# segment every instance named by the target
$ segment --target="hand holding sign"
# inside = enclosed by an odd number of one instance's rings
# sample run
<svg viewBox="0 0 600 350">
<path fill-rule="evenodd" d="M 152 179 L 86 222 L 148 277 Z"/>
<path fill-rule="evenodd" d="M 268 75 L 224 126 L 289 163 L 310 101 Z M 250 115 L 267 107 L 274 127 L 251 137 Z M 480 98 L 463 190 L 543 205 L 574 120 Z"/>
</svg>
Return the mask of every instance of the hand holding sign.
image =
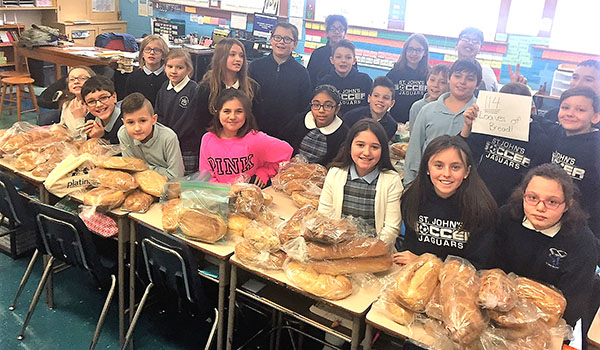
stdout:
<svg viewBox="0 0 600 350">
<path fill-rule="evenodd" d="M 526 96 L 485 91 L 480 91 L 477 101 L 479 112 L 476 119 L 473 120 L 472 127 L 472 132 L 504 137 L 524 141 L 528 141 L 530 116 L 532 100 L 531 96 Z"/>
</svg>

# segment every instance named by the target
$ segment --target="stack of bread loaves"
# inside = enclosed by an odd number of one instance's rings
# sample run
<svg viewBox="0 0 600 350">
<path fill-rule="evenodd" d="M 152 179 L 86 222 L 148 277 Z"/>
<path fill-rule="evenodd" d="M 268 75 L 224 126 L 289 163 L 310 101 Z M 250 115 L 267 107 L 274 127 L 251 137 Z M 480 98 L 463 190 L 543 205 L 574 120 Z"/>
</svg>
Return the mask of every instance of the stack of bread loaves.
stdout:
<svg viewBox="0 0 600 350">
<path fill-rule="evenodd" d="M 318 208 L 319 198 L 327 172 L 326 168 L 318 164 L 309 164 L 295 156 L 289 163 L 284 166 L 280 167 L 278 174 L 272 179 L 273 187 L 278 190 L 282 191 L 291 196 L 295 204 L 299 207 L 310 204 Z"/>
</svg>

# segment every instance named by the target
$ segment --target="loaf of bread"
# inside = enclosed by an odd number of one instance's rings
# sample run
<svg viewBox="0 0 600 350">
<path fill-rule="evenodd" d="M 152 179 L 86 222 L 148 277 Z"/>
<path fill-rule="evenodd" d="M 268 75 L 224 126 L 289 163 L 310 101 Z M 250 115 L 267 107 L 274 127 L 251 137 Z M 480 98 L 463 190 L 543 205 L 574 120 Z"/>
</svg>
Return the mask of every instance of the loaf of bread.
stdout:
<svg viewBox="0 0 600 350">
<path fill-rule="evenodd" d="M 143 213 L 147 212 L 154 201 L 154 197 L 138 189 L 131 193 L 127 196 L 122 207 L 123 210 L 128 211 L 134 212 Z"/>
<path fill-rule="evenodd" d="M 342 275 L 337 276 L 326 274 L 321 274 L 317 272 L 309 265 L 292 260 L 286 263 L 284 267 L 286 275 L 295 286 L 307 292 L 322 298 L 333 300 L 338 300 L 343 299 L 352 294 L 352 283 L 348 278 Z"/>
<path fill-rule="evenodd" d="M 369 238 L 359 237 L 334 245 L 329 245 L 312 242 L 307 242 L 307 252 L 310 258 L 315 260 L 334 259 L 352 258 L 361 257 L 370 257 L 381 256 L 388 253 L 389 249 L 384 242 L 376 238 Z"/>
<path fill-rule="evenodd" d="M 279 250 L 280 246 L 279 239 L 274 229 L 268 226 L 263 224 L 256 221 L 251 221 L 245 228 L 243 232 L 243 237 L 256 249 L 260 251 L 275 251 Z"/>
<path fill-rule="evenodd" d="M 47 177 L 50 173 L 57 165 L 61 161 L 59 160 L 54 159 L 49 159 L 49 160 L 35 167 L 32 172 L 32 175 L 36 177 Z"/>
<path fill-rule="evenodd" d="M 316 180 L 322 182 L 327 174 L 327 169 L 321 165 L 317 164 L 295 163 L 291 163 L 286 166 L 281 168 L 272 180 L 273 184 L 277 190 L 285 190 L 284 187 L 289 181 L 301 179 L 304 180 Z"/>
<path fill-rule="evenodd" d="M 263 200 L 263 205 L 265 206 L 269 206 L 273 201 L 273 196 L 270 194 L 263 191 L 260 192 L 262 192 Z"/>
<path fill-rule="evenodd" d="M 235 255 L 245 264 L 271 270 L 276 270 L 281 269 L 286 257 L 285 253 L 280 250 L 272 252 L 257 250 L 249 241 L 244 241 L 237 244 L 235 248 Z"/>
<path fill-rule="evenodd" d="M 544 315 L 538 307 L 530 301 L 518 297 L 514 306 L 508 312 L 502 312 L 495 310 L 487 310 L 488 317 L 501 327 L 510 327 L 514 328 L 518 327 L 522 327 L 537 321 Z"/>
<path fill-rule="evenodd" d="M 101 160 L 98 165 L 99 166 L 105 168 L 133 171 L 142 171 L 148 169 L 147 164 L 142 160 L 137 158 L 131 157 L 118 157 L 114 156 Z"/>
<path fill-rule="evenodd" d="M 314 213 L 317 209 L 314 206 L 308 205 L 299 209 L 286 221 L 281 225 L 277 229 L 279 237 L 281 244 L 283 244 L 290 240 L 301 236 L 302 232 L 302 226 L 303 222 L 306 218 Z"/>
<path fill-rule="evenodd" d="M 545 314 L 544 319 L 548 326 L 552 327 L 556 325 L 563 314 L 567 303 L 563 295 L 558 291 L 550 287 L 543 284 L 524 277 L 516 277 L 517 287 L 517 295 L 521 298 L 530 301 L 534 304 Z"/>
<path fill-rule="evenodd" d="M 401 271 L 396 275 L 390 293 L 394 300 L 414 312 L 423 312 L 435 289 L 438 284 L 438 278 L 442 265 L 442 261 L 433 254 L 425 253 L 415 259 L 403 267 Z"/>
<path fill-rule="evenodd" d="M 278 219 L 274 213 L 269 209 L 265 206 L 262 206 L 260 210 L 258 215 L 255 220 L 270 227 L 276 227 L 276 218 Z M 281 221 L 277 220 L 277 224 Z"/>
<path fill-rule="evenodd" d="M 148 169 L 134 173 L 134 177 L 140 188 L 145 192 L 156 197 L 160 197 L 167 181 L 167 178 L 153 170 Z"/>
<path fill-rule="evenodd" d="M 170 232 L 175 231 L 178 226 L 179 218 L 179 212 L 181 204 L 181 199 L 175 198 L 163 203 L 162 208 L 162 225 L 164 230 Z"/>
<path fill-rule="evenodd" d="M 408 147 L 408 143 L 404 142 L 397 142 L 399 143 L 395 143 L 390 146 L 391 155 L 398 158 L 403 159 L 405 158 L 407 149 Z"/>
<path fill-rule="evenodd" d="M 19 170 L 24 171 L 30 171 L 34 169 L 38 164 L 43 162 L 41 156 L 41 154 L 37 151 L 31 151 L 24 153 L 20 154 L 16 159 L 14 163 L 14 167 Z"/>
<path fill-rule="evenodd" d="M 251 219 L 255 219 L 258 215 L 264 203 L 264 198 L 261 189 L 256 185 L 244 183 L 239 183 L 231 186 L 230 197 L 230 203 L 232 207 L 232 211 L 238 214 L 243 215 Z"/>
<path fill-rule="evenodd" d="M 306 191 L 311 192 L 320 193 L 322 188 L 324 184 L 324 178 L 316 180 L 302 179 L 294 179 L 289 181 L 283 185 L 283 189 L 288 195 L 292 195 L 295 192 L 299 191 L 304 192 Z"/>
<path fill-rule="evenodd" d="M 228 233 L 234 235 L 242 237 L 245 228 L 252 220 L 243 215 L 235 214 L 230 214 L 228 217 L 228 223 L 227 221 L 228 229 Z"/>
<path fill-rule="evenodd" d="M 310 263 L 312 268 L 317 272 L 326 274 L 335 275 L 358 273 L 373 273 L 387 271 L 393 264 L 392 258 L 390 254 L 386 254 L 381 256 L 361 258 L 348 258 L 332 260 L 314 260 Z"/>
<path fill-rule="evenodd" d="M 318 207 L 319 203 L 320 193 L 311 192 L 307 191 L 296 191 L 292 193 L 292 199 L 295 205 L 300 208 L 301 207 L 308 204 Z"/>
<path fill-rule="evenodd" d="M 138 184 L 132 175 L 128 173 L 122 171 L 106 169 L 97 167 L 91 170 L 89 174 L 90 178 L 90 183 L 97 187 L 104 187 L 111 188 L 122 191 L 129 191 L 134 189 L 138 187 Z"/>
<path fill-rule="evenodd" d="M 516 287 L 516 282 L 499 269 L 492 269 L 483 272 L 481 276 L 481 285 L 478 296 L 478 305 L 486 309 L 490 309 L 505 312 L 513 308 L 517 300 Z"/>
<path fill-rule="evenodd" d="M 486 326 L 486 323 L 477 305 L 477 300 L 480 283 L 475 270 L 472 266 L 466 264 L 456 260 L 445 261 L 440 272 L 440 298 L 442 309 L 442 317 L 446 327 L 450 332 L 452 341 L 462 344 L 468 344 L 472 342 L 482 333 Z"/>
<path fill-rule="evenodd" d="M 341 219 L 333 220 L 321 213 L 316 212 L 310 215 L 312 216 L 306 218 L 303 232 L 302 234 L 307 241 L 312 241 L 327 244 L 337 244 L 355 237 L 357 230 L 355 226 L 347 219 Z"/>
<path fill-rule="evenodd" d="M 223 237 L 227 231 L 227 225 L 223 219 L 220 216 L 202 209 L 194 209 L 184 208 L 180 210 L 179 217 L 179 227 L 181 230 L 188 238 L 201 241 L 208 243 L 214 243 Z"/>
<path fill-rule="evenodd" d="M 86 193 L 83 198 L 83 201 L 85 205 L 106 207 L 110 209 L 117 207 L 121 205 L 125 199 L 125 194 L 121 191 L 109 188 L 99 187 L 91 190 Z"/>
<path fill-rule="evenodd" d="M 440 298 L 440 288 L 439 283 L 434 290 L 425 308 L 425 314 L 429 317 L 438 320 L 442 321 L 443 315 Z"/>
<path fill-rule="evenodd" d="M 4 153 L 12 154 L 14 152 L 18 149 L 28 144 L 33 141 L 33 136 L 28 133 L 21 133 L 19 134 L 13 135 L 6 138 L 0 148 L 0 150 Z"/>
<path fill-rule="evenodd" d="M 395 322 L 401 325 L 407 326 L 413 323 L 414 317 L 414 312 L 411 311 L 393 302 L 385 303 L 387 313 L 388 312 L 387 316 Z"/>
<path fill-rule="evenodd" d="M 548 327 L 542 321 L 531 324 L 526 327 L 518 328 L 513 327 L 509 328 L 491 327 L 486 330 L 481 336 L 480 342 L 484 349 L 503 350 L 551 350 L 552 340 Z"/>
</svg>

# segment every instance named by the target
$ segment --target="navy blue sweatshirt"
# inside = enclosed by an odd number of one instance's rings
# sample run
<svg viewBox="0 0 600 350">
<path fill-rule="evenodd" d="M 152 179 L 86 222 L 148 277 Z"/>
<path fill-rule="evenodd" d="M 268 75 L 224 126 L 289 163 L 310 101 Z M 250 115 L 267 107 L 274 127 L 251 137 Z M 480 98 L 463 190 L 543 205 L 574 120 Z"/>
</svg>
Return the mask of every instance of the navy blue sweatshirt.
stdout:
<svg viewBox="0 0 600 350">
<path fill-rule="evenodd" d="M 570 325 L 574 326 L 576 321 L 583 315 L 591 296 L 592 285 L 596 264 L 595 237 L 588 227 L 584 225 L 577 228 L 572 232 L 566 232 L 562 229 L 552 238 L 537 231 L 526 228 L 522 225 L 523 217 L 515 218 L 510 215 L 509 208 L 506 206 L 501 209 L 501 221 L 496 237 L 496 259 L 498 266 L 508 273 L 513 272 L 518 275 L 551 285 L 561 290 L 567 301 L 566 311 L 563 316 Z"/>
<path fill-rule="evenodd" d="M 136 92 L 140 92 L 151 102 L 153 107 L 155 106 L 157 94 L 164 82 L 168 80 L 168 79 L 164 71 L 157 75 L 153 73 L 149 74 L 146 74 L 143 69 L 135 69 L 127 78 L 125 91 L 126 95 Z"/>
<path fill-rule="evenodd" d="M 197 129 L 203 126 L 197 124 L 197 119 L 184 117 L 197 91 L 197 83 L 190 79 L 185 86 L 178 92 L 173 88 L 166 90 L 170 83 L 169 81 L 165 81 L 158 93 L 155 108 L 155 112 L 158 116 L 158 122 L 170 128 L 177 134 L 182 152 L 199 152 L 198 142 L 194 142 L 189 138 L 197 137 Z"/>
<path fill-rule="evenodd" d="M 260 114 L 257 118 L 258 125 L 260 130 L 274 137 L 290 142 L 289 130 L 285 130 L 285 126 L 307 109 L 310 101 L 312 89 L 308 72 L 303 66 L 290 56 L 284 63 L 278 64 L 271 53 L 270 55 L 253 61 L 249 66 L 249 76 L 256 80 L 261 86 L 261 100 L 259 108 Z"/>
<path fill-rule="evenodd" d="M 423 97 L 427 91 L 427 74 L 422 74 L 417 71 L 407 66 L 404 70 L 397 69 L 393 69 L 388 72 L 386 76 L 394 83 L 395 89 L 395 103 L 390 112 L 393 118 L 398 122 L 406 123 L 409 119 L 409 111 L 413 103 Z"/>
<path fill-rule="evenodd" d="M 350 128 L 357 122 L 362 119 L 372 118 L 371 113 L 370 106 L 366 106 L 353 109 L 347 112 L 342 118 L 345 124 Z M 389 141 L 392 140 L 397 130 L 398 125 L 396 121 L 392 118 L 388 111 L 379 122 L 384 128 Z"/>
<path fill-rule="evenodd" d="M 333 72 L 333 66 L 330 61 L 332 50 L 332 48 L 328 41 L 326 45 L 314 50 L 307 65 L 307 69 L 309 73 L 311 83 L 313 88 L 316 87 L 318 82 L 326 75 Z"/>
<path fill-rule="evenodd" d="M 494 231 L 466 232 L 460 229 L 461 217 L 458 201 L 455 195 L 445 199 L 441 198 L 432 191 L 427 197 L 426 201 L 420 205 L 417 233 L 404 221 L 406 229 L 403 248 L 415 254 L 420 255 L 427 252 L 434 254 L 443 260 L 449 255 L 459 256 L 467 259 L 478 269 L 491 267 L 494 240 Z"/>
<path fill-rule="evenodd" d="M 348 111 L 355 108 L 368 105 L 367 98 L 370 92 L 372 85 L 372 79 L 367 74 L 358 72 L 358 70 L 353 67 L 348 75 L 344 78 L 340 77 L 335 71 L 325 76 L 319 81 L 318 85 L 327 84 L 335 86 L 339 90 L 341 97 L 341 108 L 338 114 L 341 117 Z"/>
</svg>

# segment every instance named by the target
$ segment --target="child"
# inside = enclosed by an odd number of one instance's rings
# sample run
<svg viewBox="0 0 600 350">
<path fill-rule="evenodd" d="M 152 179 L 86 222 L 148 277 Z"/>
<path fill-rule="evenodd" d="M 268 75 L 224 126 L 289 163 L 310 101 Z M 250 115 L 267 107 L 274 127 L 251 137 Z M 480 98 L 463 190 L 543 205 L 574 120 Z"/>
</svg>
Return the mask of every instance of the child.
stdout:
<svg viewBox="0 0 600 350">
<path fill-rule="evenodd" d="M 450 254 L 468 259 L 477 269 L 490 267 L 494 241 L 494 231 L 498 216 L 498 208 L 493 198 L 474 168 L 472 155 L 465 141 L 458 136 L 441 135 L 430 142 L 425 150 L 416 178 L 405 191 L 401 198 L 401 210 L 406 230 L 405 237 L 402 247 L 403 251 L 394 255 L 394 261 L 399 264 L 409 263 L 418 255 L 428 252 L 436 255 L 443 260 Z"/>
<path fill-rule="evenodd" d="M 393 245 L 400 230 L 401 217 L 400 212 L 400 196 L 403 189 L 400 176 L 393 167 L 389 155 L 388 141 L 382 125 L 372 119 L 364 119 L 357 122 L 349 131 L 343 146 L 337 156 L 330 165 L 320 197 L 318 210 L 334 218 L 351 215 L 355 217 L 360 217 L 371 223 L 380 239 L 389 245 Z"/>
<path fill-rule="evenodd" d="M 496 241 L 496 253 L 498 265 L 506 272 L 513 272 L 519 275 L 552 285 L 560 290 L 567 300 L 567 306 L 563 317 L 573 327 L 577 321 L 588 309 L 596 263 L 595 237 L 585 223 L 586 215 L 580 207 L 576 199 L 578 191 L 570 177 L 555 164 L 544 164 L 529 171 L 521 183 L 512 194 L 507 206 L 501 208 L 501 218 Z"/>
<path fill-rule="evenodd" d="M 348 127 L 343 122 L 337 115 L 340 109 L 340 96 L 338 90 L 334 87 L 330 85 L 321 85 L 314 89 L 310 106 L 310 110 L 303 118 L 299 118 L 289 125 L 288 129 L 294 133 L 292 144 L 296 153 L 305 156 L 310 163 L 317 163 L 326 165 L 335 157 L 344 141 L 348 131 Z"/>
<path fill-rule="evenodd" d="M 113 144 L 119 144 L 119 140 L 117 134 L 119 129 L 123 124 L 120 107 L 116 106 L 117 100 L 113 82 L 109 79 L 103 76 L 94 76 L 87 80 L 83 85 L 81 89 L 81 97 L 87 107 L 89 112 L 85 117 L 84 131 L 89 138 L 102 138 Z"/>
<path fill-rule="evenodd" d="M 395 102 L 394 91 L 394 85 L 387 77 L 381 76 L 375 79 L 370 93 L 368 97 L 369 106 L 355 108 L 344 115 L 343 120 L 350 129 L 357 121 L 366 118 L 372 119 L 379 122 L 383 127 L 387 136 L 388 141 L 392 140 L 397 130 L 398 124 L 392 117 L 389 110 L 394 106 Z"/>
<path fill-rule="evenodd" d="M 429 103 L 437 100 L 441 94 L 448 92 L 448 80 L 449 66 L 445 64 L 437 64 L 431 68 L 430 72 L 427 79 L 427 91 L 423 98 L 413 103 L 409 111 L 409 126 L 415 125 L 417 115 L 422 108 Z"/>
<path fill-rule="evenodd" d="M 139 69 L 130 74 L 127 78 L 125 91 L 127 96 L 134 92 L 140 92 L 155 106 L 156 97 L 158 92 L 163 84 L 168 79 L 164 72 L 164 60 L 169 51 L 168 45 L 165 42 L 159 35 L 153 34 L 145 37 L 140 45 L 139 58 Z"/>
<path fill-rule="evenodd" d="M 194 120 L 194 137 L 190 138 L 196 140 L 197 149 L 201 149 L 200 145 L 202 137 L 213 120 L 213 116 L 217 115 L 216 101 L 221 92 L 230 88 L 239 89 L 247 95 L 253 103 L 253 113 L 258 93 L 259 86 L 253 79 L 248 76 L 248 65 L 244 46 L 239 40 L 231 38 L 225 38 L 218 43 L 215 47 L 209 71 L 207 71 L 198 86 L 195 96 L 182 119 L 185 120 Z"/>
<path fill-rule="evenodd" d="M 395 84 L 397 102 L 391 110 L 392 117 L 398 122 L 406 123 L 409 119 L 409 110 L 414 102 L 422 98 L 426 91 L 426 81 L 429 68 L 429 58 L 428 43 L 425 37 L 420 34 L 412 34 L 405 42 L 400 57 L 392 69 L 385 75 Z"/>
<path fill-rule="evenodd" d="M 307 68 L 310 76 L 311 83 L 313 88 L 316 87 L 318 82 L 326 75 L 333 71 L 333 66 L 330 60 L 332 53 L 332 47 L 345 37 L 348 27 L 347 21 L 345 17 L 341 15 L 328 15 L 325 20 L 327 40 L 326 45 L 318 48 L 312 52 Z"/>
<path fill-rule="evenodd" d="M 142 159 L 148 164 L 149 168 L 165 176 L 170 180 L 184 175 L 183 161 L 177 136 L 171 129 L 157 122 L 158 117 L 155 113 L 150 102 L 140 93 L 134 93 L 127 96 L 122 102 L 123 124 L 119 131 L 118 135 L 123 156 Z"/>
<path fill-rule="evenodd" d="M 418 115 L 414 126 L 411 126 L 411 135 L 406 155 L 403 182 L 406 187 L 415 178 L 421 161 L 421 154 L 430 141 L 441 135 L 456 135 L 461 131 L 464 124 L 462 113 L 475 102 L 474 91 L 482 80 L 481 67 L 477 61 L 469 59 L 459 59 L 450 67 L 449 76 L 450 92 L 441 95 L 438 100 L 429 104 L 422 108 Z"/>
<path fill-rule="evenodd" d="M 367 74 L 359 72 L 354 66 L 356 62 L 355 53 L 355 46 L 350 41 L 343 39 L 334 46 L 330 60 L 334 67 L 334 71 L 326 75 L 319 81 L 318 85 L 328 84 L 334 86 L 340 91 L 341 101 L 341 108 L 338 115 L 342 116 L 348 111 L 357 107 L 367 105 L 367 95 L 369 94 L 372 84 L 372 80 Z"/>
<path fill-rule="evenodd" d="M 91 77 L 96 75 L 89 67 L 83 66 L 78 66 L 70 70 L 67 79 L 67 91 L 59 98 L 59 103 L 61 111 L 60 116 L 60 124 L 64 125 L 73 135 L 80 135 L 83 131 L 83 126 L 85 122 L 85 117 L 88 112 L 86 105 L 81 96 L 81 89 L 85 82 Z"/>
<path fill-rule="evenodd" d="M 542 127 L 542 122 L 532 119 L 530 120 L 529 141 L 521 141 L 503 137 L 475 133 L 471 133 L 473 121 L 477 116 L 479 109 L 478 105 L 474 104 L 464 112 L 464 125 L 460 134 L 468 143 L 474 155 L 478 172 L 500 207 L 505 203 L 512 192 L 518 185 L 521 179 L 528 170 L 542 163 L 544 155 L 547 154 L 546 148 L 551 141 Z M 501 88 L 499 92 L 527 96 L 531 96 L 530 90 L 526 85 L 519 83 L 509 83 Z"/>
<path fill-rule="evenodd" d="M 200 152 L 200 171 L 209 170 L 217 183 L 236 183 L 242 175 L 260 187 L 265 187 L 271 178 L 277 173 L 280 162 L 289 160 L 294 149 L 287 143 L 256 130 L 256 122 L 251 110 L 251 101 L 243 91 L 236 89 L 226 89 L 219 95 L 216 106 L 218 113 L 212 122 L 212 126 L 203 137 Z"/>
<path fill-rule="evenodd" d="M 165 72 L 169 80 L 164 83 L 157 95 L 155 110 L 158 116 L 158 121 L 162 124 L 172 129 L 177 134 L 181 148 L 183 157 L 186 175 L 197 171 L 198 167 L 199 148 L 197 140 L 194 139 L 198 126 L 193 118 L 182 118 L 195 94 L 197 86 L 196 82 L 193 81 L 189 78 L 193 71 L 192 61 L 188 52 L 182 49 L 176 49 L 169 52 L 165 60 Z"/>
<path fill-rule="evenodd" d="M 592 126 L 600 121 L 600 97 L 590 88 L 585 85 L 565 90 L 561 96 L 558 117 L 560 125 L 550 125 L 546 131 L 551 139 L 555 141 L 551 149 L 551 155 L 547 156 L 546 161 L 560 165 L 571 177 L 580 190 L 581 196 L 581 205 L 590 217 L 588 224 L 590 228 L 596 235 L 600 237 L 600 202 L 598 198 L 598 190 L 600 186 L 600 131 Z"/>
</svg>

